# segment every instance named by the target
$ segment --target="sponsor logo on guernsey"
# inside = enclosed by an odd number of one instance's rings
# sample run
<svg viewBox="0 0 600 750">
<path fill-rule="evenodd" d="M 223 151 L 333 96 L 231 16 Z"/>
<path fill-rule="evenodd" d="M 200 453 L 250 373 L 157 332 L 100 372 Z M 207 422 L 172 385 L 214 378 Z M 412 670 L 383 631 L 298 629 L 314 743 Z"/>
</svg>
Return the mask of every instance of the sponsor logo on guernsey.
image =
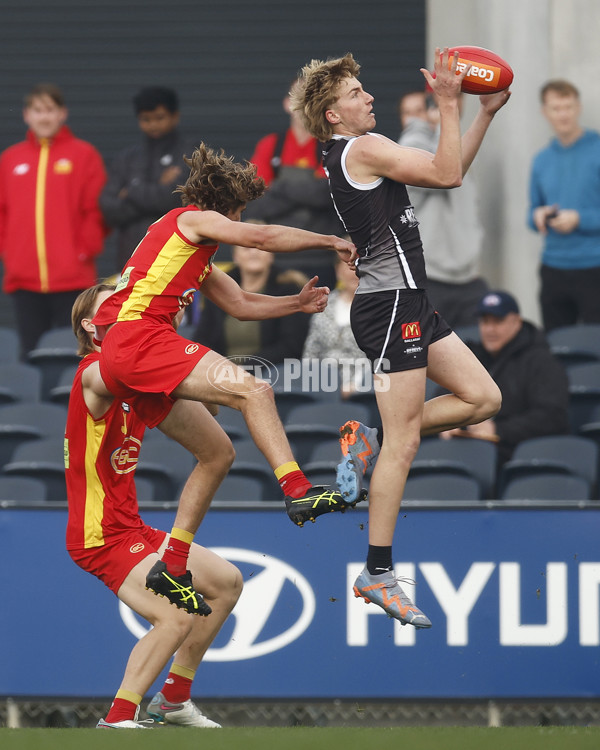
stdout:
<svg viewBox="0 0 600 750">
<path fill-rule="evenodd" d="M 117 474 L 126 474 L 134 471 L 137 465 L 141 445 L 141 441 L 131 436 L 127 436 L 120 447 L 114 450 L 110 458 L 110 462 L 113 469 Z"/>
<path fill-rule="evenodd" d="M 406 224 L 410 227 L 416 227 L 419 223 L 416 217 L 413 206 L 408 206 L 410 207 L 406 207 L 403 213 L 400 217 L 401 224 Z"/>
<path fill-rule="evenodd" d="M 134 269 L 134 266 L 128 266 L 124 271 L 119 282 L 116 287 L 115 292 L 118 292 L 127 287 L 130 277 L 131 273 Z"/>
<path fill-rule="evenodd" d="M 144 543 L 140 542 L 138 542 L 130 547 L 130 551 L 133 555 L 134 554 L 141 552 L 145 547 Z"/>
<path fill-rule="evenodd" d="M 185 354 L 191 355 L 197 352 L 199 348 L 199 345 L 195 343 L 191 343 L 186 346 L 184 352 L 185 350 Z"/>
<path fill-rule="evenodd" d="M 418 321 L 413 321 L 415 322 L 405 323 L 402 324 L 402 336 L 403 340 L 408 341 L 415 341 L 420 339 L 421 335 L 420 322 Z"/>
<path fill-rule="evenodd" d="M 53 170 L 55 174 L 70 174 L 73 170 L 73 164 L 71 160 L 66 158 L 63 158 L 56 161 L 53 166 Z"/>
<path fill-rule="evenodd" d="M 23 163 L 16 165 L 13 169 L 13 174 L 20 176 L 24 175 L 28 173 L 30 169 L 30 165 L 27 163 Z"/>
<path fill-rule="evenodd" d="M 205 278 L 207 276 L 211 269 L 212 265 L 212 258 L 215 256 L 211 256 L 211 257 L 198 278 L 198 284 L 201 285 Z"/>
</svg>

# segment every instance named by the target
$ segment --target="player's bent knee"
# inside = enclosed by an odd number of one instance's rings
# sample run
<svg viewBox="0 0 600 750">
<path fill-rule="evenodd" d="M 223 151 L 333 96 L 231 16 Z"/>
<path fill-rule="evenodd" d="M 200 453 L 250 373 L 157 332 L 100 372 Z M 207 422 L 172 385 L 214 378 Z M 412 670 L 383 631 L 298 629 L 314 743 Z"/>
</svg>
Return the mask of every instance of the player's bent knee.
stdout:
<svg viewBox="0 0 600 750">
<path fill-rule="evenodd" d="M 502 395 L 500 390 L 496 384 L 492 383 L 488 388 L 486 396 L 485 405 L 484 409 L 486 413 L 484 418 L 487 419 L 494 417 L 500 410 L 502 403 Z"/>
</svg>

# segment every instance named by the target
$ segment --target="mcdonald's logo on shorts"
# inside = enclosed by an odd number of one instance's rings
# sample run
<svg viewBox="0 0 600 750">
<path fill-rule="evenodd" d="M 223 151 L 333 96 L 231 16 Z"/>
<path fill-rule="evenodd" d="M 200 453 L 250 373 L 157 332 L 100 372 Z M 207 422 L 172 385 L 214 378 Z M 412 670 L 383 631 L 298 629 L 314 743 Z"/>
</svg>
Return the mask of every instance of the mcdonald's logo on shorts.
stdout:
<svg viewBox="0 0 600 750">
<path fill-rule="evenodd" d="M 416 322 L 404 323 L 402 325 L 402 336 L 403 340 L 410 340 L 419 339 L 421 336 L 420 321 L 414 321 Z"/>
</svg>

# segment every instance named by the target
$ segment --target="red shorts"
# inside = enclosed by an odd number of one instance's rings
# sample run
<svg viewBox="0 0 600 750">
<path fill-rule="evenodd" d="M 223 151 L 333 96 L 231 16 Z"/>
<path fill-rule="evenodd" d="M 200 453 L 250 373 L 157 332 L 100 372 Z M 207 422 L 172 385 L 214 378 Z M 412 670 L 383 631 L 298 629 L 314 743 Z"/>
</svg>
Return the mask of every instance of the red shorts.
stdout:
<svg viewBox="0 0 600 750">
<path fill-rule="evenodd" d="M 72 549 L 68 550 L 69 555 L 78 566 L 100 579 L 107 587 L 117 594 L 126 577 L 137 564 L 151 553 L 157 552 L 166 536 L 166 532 L 144 525 L 140 530 L 128 531 L 107 538 L 104 545 L 85 549 Z"/>
<path fill-rule="evenodd" d="M 200 360 L 210 349 L 200 344 L 190 341 L 179 335 L 168 321 L 141 319 L 143 320 L 119 322 L 111 327 L 102 341 L 101 354 L 99 364 L 102 377 L 107 387 L 116 397 L 129 401 L 132 397 L 141 393 L 162 394 L 168 396 L 189 374 Z"/>
</svg>

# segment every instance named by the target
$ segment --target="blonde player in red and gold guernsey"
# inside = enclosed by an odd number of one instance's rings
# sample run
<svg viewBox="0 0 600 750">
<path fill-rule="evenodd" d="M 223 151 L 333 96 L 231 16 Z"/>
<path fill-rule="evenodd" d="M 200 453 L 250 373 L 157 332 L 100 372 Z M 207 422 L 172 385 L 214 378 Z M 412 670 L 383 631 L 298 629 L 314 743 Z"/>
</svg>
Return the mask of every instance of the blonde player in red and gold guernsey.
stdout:
<svg viewBox="0 0 600 750">
<path fill-rule="evenodd" d="M 146 423 L 168 433 L 174 423 L 205 424 L 210 438 L 206 442 L 191 428 L 187 446 L 202 462 L 210 464 L 216 478 L 224 476 L 230 465 L 232 454 L 231 443 L 202 404 L 177 402 L 165 396 L 139 396 L 128 403 L 112 397 L 101 380 L 98 367 L 99 351 L 92 339 L 94 330 L 91 320 L 100 303 L 114 292 L 114 286 L 100 284 L 85 291 L 77 299 L 73 309 L 73 326 L 83 358 L 74 379 L 70 398 L 65 437 L 65 465 L 69 510 L 66 538 L 66 546 L 73 560 L 85 570 L 98 577 L 124 602 L 154 626 L 132 649 L 121 685 L 106 718 L 99 721 L 98 728 L 144 728 L 144 724 L 136 721 L 141 699 L 174 654 L 173 662 L 163 688 L 150 703 L 148 713 L 160 721 L 196 727 L 216 727 L 220 726 L 203 715 L 190 699 L 192 680 L 203 656 L 237 601 L 242 587 L 242 576 L 233 565 L 197 544 L 192 545 L 188 559 L 194 586 L 205 595 L 197 600 L 199 612 L 210 617 L 189 617 L 186 610 L 173 607 L 167 599 L 155 596 L 145 587 L 146 576 L 166 545 L 166 533 L 146 525 L 139 515 L 134 480 L 136 466 Z"/>
<path fill-rule="evenodd" d="M 344 260 L 351 261 L 355 255 L 354 245 L 339 237 L 274 225 L 243 224 L 240 220 L 246 204 L 262 195 L 265 186 L 254 165 L 236 163 L 222 152 L 217 153 L 201 145 L 186 162 L 191 170 L 185 185 L 179 187 L 185 207 L 171 211 L 152 225 L 126 265 L 116 292 L 103 303 L 93 321 L 102 344 L 100 371 L 108 389 L 117 397 L 125 400 L 144 393 L 156 393 L 175 398 L 226 405 L 242 411 L 252 437 L 274 471 L 284 493 L 288 516 L 299 526 L 323 513 L 348 507 L 336 487 L 312 487 L 296 463 L 276 409 L 271 389 L 238 367 L 224 389 L 218 379 L 233 369 L 232 363 L 202 345 L 183 339 L 173 330 L 172 321 L 198 289 L 230 315 L 252 319 L 275 317 L 302 310 L 301 294 L 311 294 L 317 311 L 324 308 L 329 289 L 315 287 L 318 279 L 314 277 L 300 295 L 276 298 L 246 293 L 229 277 L 211 264 L 219 242 L 277 252 L 290 252 L 313 248 L 337 251 Z M 195 493 L 182 494 L 166 552 L 149 573 L 147 587 L 185 607 L 178 585 L 188 597 L 189 585 L 185 578 L 187 552 L 201 520 L 199 510 L 209 502 L 215 489 L 197 484 Z"/>
</svg>

